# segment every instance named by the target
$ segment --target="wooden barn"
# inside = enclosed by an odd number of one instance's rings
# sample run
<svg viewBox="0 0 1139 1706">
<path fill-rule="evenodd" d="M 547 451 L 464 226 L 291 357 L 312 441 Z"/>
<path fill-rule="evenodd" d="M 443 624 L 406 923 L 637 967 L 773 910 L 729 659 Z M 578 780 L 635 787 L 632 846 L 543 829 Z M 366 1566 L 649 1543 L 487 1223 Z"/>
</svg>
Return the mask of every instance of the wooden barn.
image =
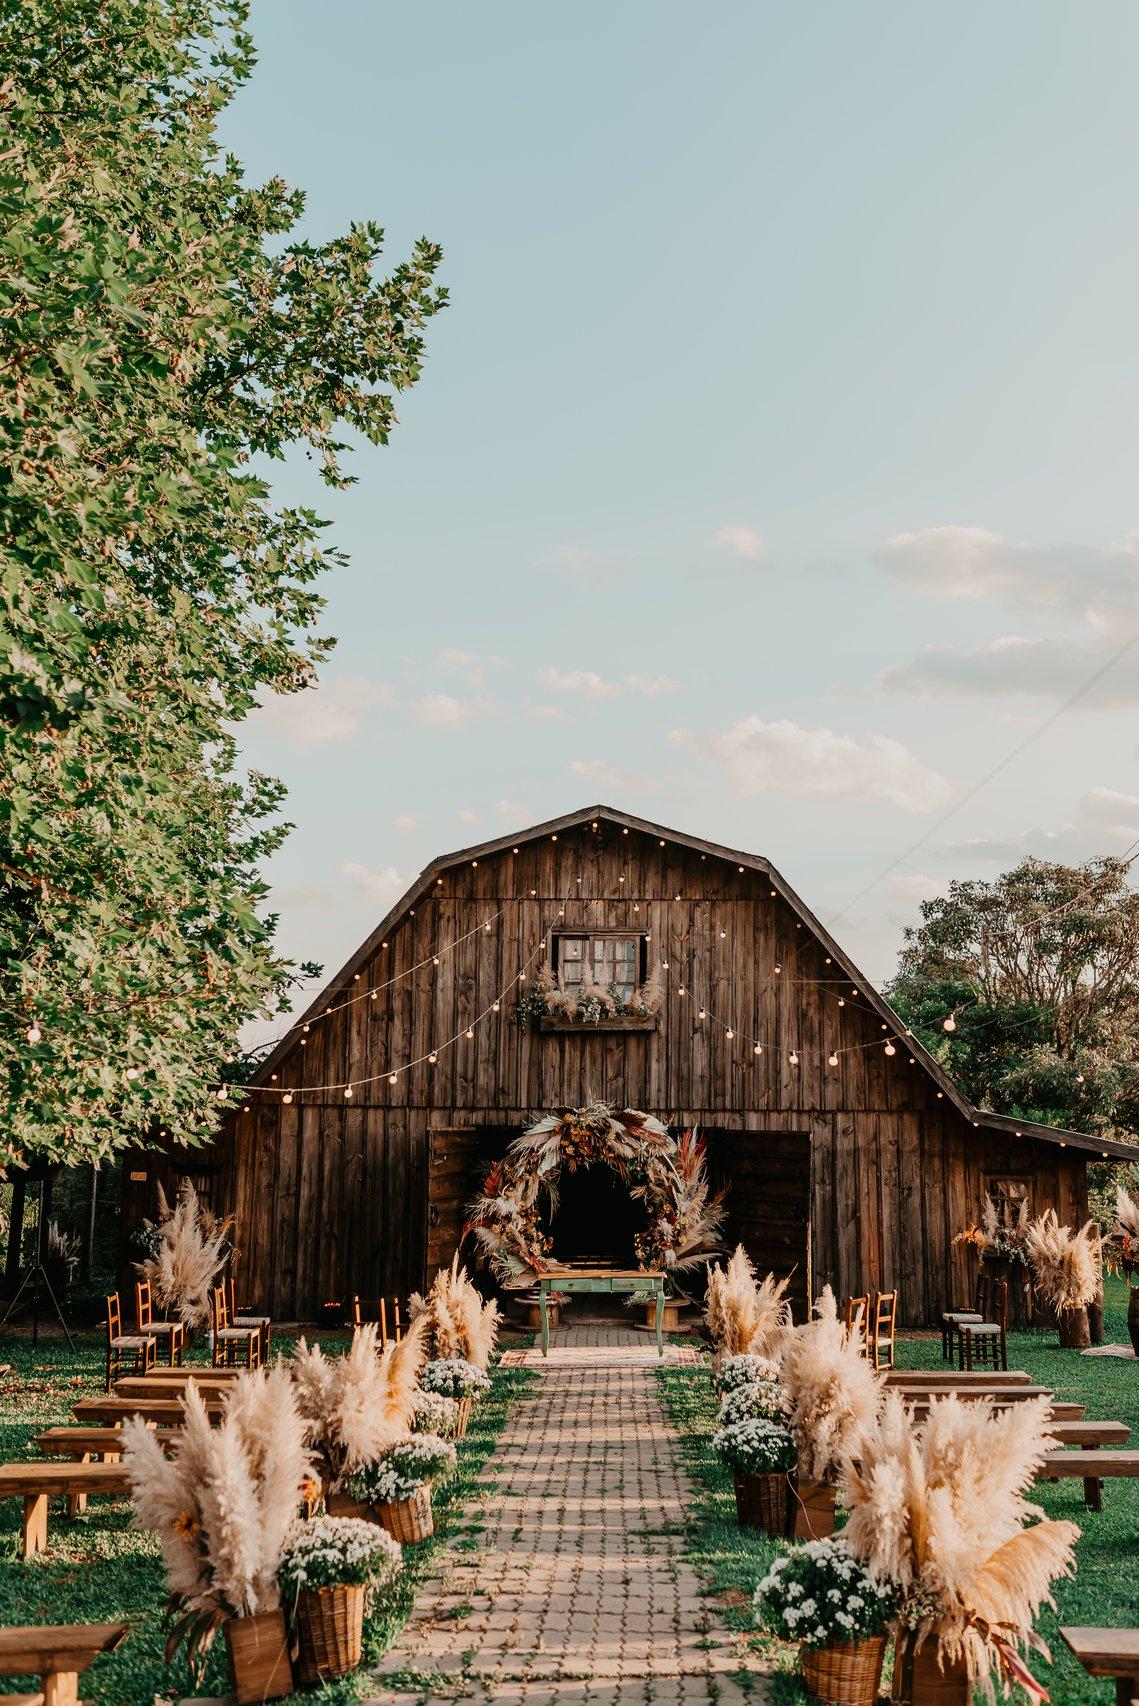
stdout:
<svg viewBox="0 0 1139 1706">
<path fill-rule="evenodd" d="M 271 1053 L 211 1155 L 191 1160 L 216 1204 L 236 1212 L 240 1289 L 279 1319 L 312 1319 L 328 1299 L 406 1293 L 452 1255 L 480 1178 L 511 1137 L 547 1110 L 603 1100 L 703 1132 L 713 1181 L 727 1189 L 728 1241 L 742 1240 L 760 1268 L 791 1273 L 800 1302 L 828 1280 L 840 1295 L 897 1288 L 902 1322 L 932 1323 L 954 1289 L 951 1241 L 990 1197 L 1028 1197 L 1033 1214 L 1051 1205 L 1067 1223 L 1085 1219 L 1087 1158 L 1117 1150 L 1085 1136 L 980 1112 L 961 1094 L 768 861 L 598 805 L 435 860 Z M 638 1208 L 605 1168 L 566 1177 L 550 1233 L 558 1257 L 628 1261 Z M 563 1010 L 581 981 L 616 989 L 628 1011 L 589 1023 Z M 563 994 L 546 1011 L 542 990 Z"/>
</svg>

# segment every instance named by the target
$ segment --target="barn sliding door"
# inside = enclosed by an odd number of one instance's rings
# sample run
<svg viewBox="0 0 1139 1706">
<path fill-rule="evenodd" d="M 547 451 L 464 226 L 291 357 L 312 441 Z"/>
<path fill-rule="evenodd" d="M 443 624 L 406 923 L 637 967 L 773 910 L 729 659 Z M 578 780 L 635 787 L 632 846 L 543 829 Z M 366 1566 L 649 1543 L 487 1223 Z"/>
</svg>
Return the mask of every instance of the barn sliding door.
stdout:
<svg viewBox="0 0 1139 1706">
<path fill-rule="evenodd" d="M 438 1269 L 449 1265 L 458 1246 L 470 1202 L 478 1193 L 490 1165 L 504 1154 L 507 1142 L 521 1128 L 480 1125 L 458 1128 L 432 1129 L 428 1135 L 428 1170 L 426 1212 L 426 1272 L 424 1278 L 428 1284 Z"/>
<path fill-rule="evenodd" d="M 741 1132 L 705 1128 L 711 1175 L 717 1187 L 726 1189 L 725 1244 L 729 1251 L 742 1242 L 760 1275 L 770 1272 L 790 1278 L 790 1292 L 797 1320 L 805 1318 L 812 1292 L 810 1228 L 811 1182 L 811 1142 L 807 1133 Z"/>
</svg>

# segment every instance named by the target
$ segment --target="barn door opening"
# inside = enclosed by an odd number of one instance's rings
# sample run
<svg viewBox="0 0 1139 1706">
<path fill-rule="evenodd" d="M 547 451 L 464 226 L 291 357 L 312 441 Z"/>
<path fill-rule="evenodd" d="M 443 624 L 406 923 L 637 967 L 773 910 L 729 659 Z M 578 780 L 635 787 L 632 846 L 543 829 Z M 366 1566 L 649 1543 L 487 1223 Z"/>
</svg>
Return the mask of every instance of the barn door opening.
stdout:
<svg viewBox="0 0 1139 1706">
<path fill-rule="evenodd" d="M 582 1262 L 629 1268 L 635 1266 L 634 1236 L 645 1228 L 644 1206 L 632 1198 L 628 1185 L 613 1168 L 603 1163 L 561 1173 L 557 1189 L 557 1203 L 552 1213 L 544 1216 L 553 1247 L 554 1258 L 561 1262 Z"/>
<path fill-rule="evenodd" d="M 809 1134 L 705 1128 L 710 1175 L 717 1189 L 726 1189 L 725 1244 L 729 1252 L 742 1242 L 760 1276 L 768 1272 L 791 1278 L 789 1291 L 797 1319 L 806 1319 L 812 1294 L 810 1234 L 811 1154 Z"/>
<path fill-rule="evenodd" d="M 490 1165 L 504 1155 L 507 1143 L 522 1127 L 482 1125 L 458 1128 L 436 1128 L 429 1132 L 425 1251 L 426 1263 L 425 1283 L 429 1284 L 437 1270 L 450 1264 L 460 1240 L 470 1202 L 477 1195 Z"/>
</svg>

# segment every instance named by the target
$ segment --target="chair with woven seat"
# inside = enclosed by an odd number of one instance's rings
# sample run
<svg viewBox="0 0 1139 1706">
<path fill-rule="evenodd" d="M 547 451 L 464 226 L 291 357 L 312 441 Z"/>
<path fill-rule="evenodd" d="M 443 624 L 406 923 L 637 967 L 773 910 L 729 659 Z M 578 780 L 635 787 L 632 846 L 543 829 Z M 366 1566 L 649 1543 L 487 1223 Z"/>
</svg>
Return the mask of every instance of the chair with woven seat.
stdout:
<svg viewBox="0 0 1139 1706">
<path fill-rule="evenodd" d="M 1008 1282 L 1002 1279 L 993 1290 L 995 1320 L 967 1321 L 960 1326 L 959 1366 L 963 1370 L 971 1370 L 977 1367 L 990 1366 L 994 1369 L 1008 1370 L 1007 1334 L 1008 1296 Z"/>
<path fill-rule="evenodd" d="M 385 1349 L 389 1342 L 399 1342 L 404 1332 L 399 1297 L 389 1299 L 381 1297 L 373 1301 L 361 1298 L 357 1293 L 352 1295 L 353 1327 L 359 1327 L 367 1322 L 378 1323 L 381 1347 Z M 365 1309 L 370 1307 L 374 1312 L 365 1316 Z M 389 1336 L 389 1320 L 392 1330 Z"/>
<path fill-rule="evenodd" d="M 156 1350 L 160 1344 L 164 1344 L 170 1368 L 184 1364 L 186 1336 L 185 1324 L 181 1321 L 156 1321 L 153 1317 L 152 1289 L 150 1280 L 137 1281 L 135 1288 L 136 1332 L 154 1339 Z"/>
<path fill-rule="evenodd" d="M 241 1360 L 249 1370 L 260 1366 L 261 1333 L 258 1327 L 235 1326 L 230 1322 L 226 1287 L 222 1285 L 210 1289 L 210 1310 L 214 1366 L 235 1366 Z"/>
<path fill-rule="evenodd" d="M 985 1275 L 980 1275 L 978 1279 L 973 1309 L 965 1308 L 943 1312 L 941 1317 L 942 1359 L 951 1363 L 960 1347 L 954 1342 L 959 1340 L 961 1325 L 968 1323 L 980 1323 L 986 1319 L 986 1298 L 987 1288 Z"/>
<path fill-rule="evenodd" d="M 271 1317 L 245 1312 L 238 1312 L 235 1297 L 235 1282 L 231 1275 L 227 1280 L 229 1324 L 237 1328 L 254 1328 L 258 1331 L 260 1339 L 259 1353 L 261 1363 L 265 1364 L 269 1360 L 271 1333 Z"/>
<path fill-rule="evenodd" d="M 123 1332 L 120 1297 L 117 1292 L 106 1296 L 107 1313 L 106 1330 L 106 1370 L 105 1389 L 109 1392 L 113 1382 L 122 1374 L 124 1357 L 133 1356 L 135 1374 L 149 1373 L 154 1363 L 155 1343 L 153 1338 L 144 1334 L 127 1335 Z"/>
<path fill-rule="evenodd" d="M 847 1299 L 845 1309 L 845 1328 L 847 1340 L 856 1339 L 863 1356 L 869 1356 L 869 1320 L 870 1300 L 869 1293 L 861 1296 L 853 1296 Z"/>
</svg>

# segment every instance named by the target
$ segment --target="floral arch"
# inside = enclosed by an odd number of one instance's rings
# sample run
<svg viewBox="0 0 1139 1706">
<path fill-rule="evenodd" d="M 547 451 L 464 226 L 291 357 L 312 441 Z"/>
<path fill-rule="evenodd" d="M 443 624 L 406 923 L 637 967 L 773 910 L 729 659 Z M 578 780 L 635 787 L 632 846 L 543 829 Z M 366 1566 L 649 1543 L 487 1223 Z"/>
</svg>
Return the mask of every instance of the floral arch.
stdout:
<svg viewBox="0 0 1139 1706">
<path fill-rule="evenodd" d="M 472 1238 L 478 1254 L 504 1286 L 517 1288 L 556 1265 L 551 1243 L 540 1222 L 543 1199 L 555 1208 L 560 1174 L 600 1163 L 611 1167 L 645 1211 L 646 1224 L 634 1241 L 639 1268 L 676 1274 L 699 1264 L 716 1251 L 724 1213 L 722 1193 L 712 1196 L 707 1178 L 704 1146 L 695 1130 L 676 1135 L 655 1117 L 632 1109 L 615 1109 L 601 1102 L 575 1109 L 558 1109 L 538 1120 L 510 1143 L 505 1158 L 489 1171 L 481 1196 L 472 1204 L 464 1235 Z"/>
</svg>

